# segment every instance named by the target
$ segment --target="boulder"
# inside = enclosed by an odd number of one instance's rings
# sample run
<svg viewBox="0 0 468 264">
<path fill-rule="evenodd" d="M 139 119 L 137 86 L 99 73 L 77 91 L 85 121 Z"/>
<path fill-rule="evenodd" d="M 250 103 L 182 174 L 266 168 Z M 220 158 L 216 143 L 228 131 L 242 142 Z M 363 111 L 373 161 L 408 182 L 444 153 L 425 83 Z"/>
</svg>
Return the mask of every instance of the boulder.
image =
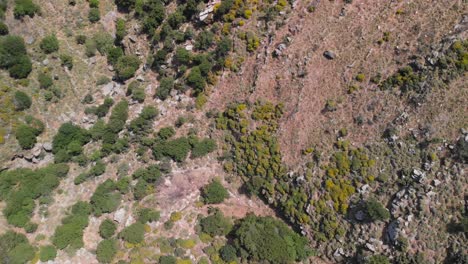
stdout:
<svg viewBox="0 0 468 264">
<path fill-rule="evenodd" d="M 336 54 L 333 52 L 328 50 L 324 52 L 323 55 L 326 59 L 331 60 L 335 59 L 336 58 Z"/>
</svg>

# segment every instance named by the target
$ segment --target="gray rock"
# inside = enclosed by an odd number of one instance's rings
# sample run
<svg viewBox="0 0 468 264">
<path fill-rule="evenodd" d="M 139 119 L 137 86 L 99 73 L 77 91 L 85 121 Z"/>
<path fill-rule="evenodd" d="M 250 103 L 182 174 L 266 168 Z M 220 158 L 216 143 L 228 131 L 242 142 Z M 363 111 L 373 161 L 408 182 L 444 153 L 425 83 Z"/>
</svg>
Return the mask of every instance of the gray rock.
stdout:
<svg viewBox="0 0 468 264">
<path fill-rule="evenodd" d="M 29 36 L 25 38 L 25 40 L 26 44 L 30 45 L 35 42 L 35 38 L 33 36 Z"/>
<path fill-rule="evenodd" d="M 124 208 L 121 208 L 114 213 L 114 218 L 113 216 L 114 221 L 115 221 L 119 223 L 123 223 L 125 221 L 126 211 Z"/>
<path fill-rule="evenodd" d="M 138 75 L 136 78 L 137 81 L 143 82 L 144 81 L 144 77 L 142 75 Z"/>
<path fill-rule="evenodd" d="M 366 243 L 366 248 L 373 252 L 377 251 L 376 250 L 375 246 L 370 243 Z"/>
<path fill-rule="evenodd" d="M 45 144 L 44 142 L 42 146 L 44 150 L 48 152 L 52 151 L 52 144 L 50 142 L 46 142 Z"/>
<path fill-rule="evenodd" d="M 43 65 L 46 66 L 49 64 L 49 60 L 48 59 L 44 59 L 42 62 Z"/>
<path fill-rule="evenodd" d="M 361 221 L 363 221 L 365 217 L 365 216 L 364 212 L 361 210 L 360 210 L 356 212 L 354 216 L 355 216 L 356 220 Z"/>
<path fill-rule="evenodd" d="M 330 51 L 325 51 L 323 54 L 324 57 L 330 60 L 332 60 L 336 58 L 336 54 L 334 52 Z"/>
</svg>

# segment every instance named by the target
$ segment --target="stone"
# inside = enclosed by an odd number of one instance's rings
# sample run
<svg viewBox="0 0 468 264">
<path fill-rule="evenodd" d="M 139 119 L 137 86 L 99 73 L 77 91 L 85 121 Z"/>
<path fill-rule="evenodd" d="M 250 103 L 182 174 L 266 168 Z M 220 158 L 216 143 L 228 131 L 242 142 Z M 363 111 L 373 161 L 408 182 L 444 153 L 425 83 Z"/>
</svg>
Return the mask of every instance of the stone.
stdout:
<svg viewBox="0 0 468 264">
<path fill-rule="evenodd" d="M 192 51 L 194 46 L 192 45 L 186 45 L 185 48 L 187 51 Z"/>
<path fill-rule="evenodd" d="M 433 180 L 433 185 L 436 187 L 440 185 L 441 183 L 441 181 L 436 179 Z"/>
<path fill-rule="evenodd" d="M 370 243 L 366 243 L 366 248 L 373 252 L 377 251 L 376 250 L 375 246 Z"/>
<path fill-rule="evenodd" d="M 35 42 L 35 38 L 32 36 L 27 36 L 25 39 L 26 44 L 30 45 L 34 43 Z"/>
<path fill-rule="evenodd" d="M 48 142 L 45 143 L 44 142 L 42 146 L 45 151 L 50 152 L 52 151 L 52 143 Z"/>
<path fill-rule="evenodd" d="M 332 60 L 336 58 L 336 54 L 334 52 L 330 51 L 325 51 L 323 54 L 324 57 L 329 60 Z"/>
<path fill-rule="evenodd" d="M 37 158 L 38 157 L 41 155 L 42 150 L 42 146 L 41 144 L 37 144 L 32 150 L 32 152 L 31 150 L 33 156 Z"/>
<path fill-rule="evenodd" d="M 138 75 L 136 78 L 137 81 L 144 82 L 144 77 L 142 75 Z"/>
<path fill-rule="evenodd" d="M 123 223 L 125 221 L 126 211 L 124 208 L 121 208 L 115 212 L 114 215 L 113 220 L 119 223 Z"/>
<path fill-rule="evenodd" d="M 398 237 L 398 233 L 399 233 L 398 229 L 399 223 L 397 220 L 393 220 L 388 226 L 386 233 L 388 239 L 393 243 L 395 242 Z"/>
<path fill-rule="evenodd" d="M 49 60 L 48 59 L 44 59 L 42 62 L 43 65 L 46 66 L 49 64 Z"/>
</svg>

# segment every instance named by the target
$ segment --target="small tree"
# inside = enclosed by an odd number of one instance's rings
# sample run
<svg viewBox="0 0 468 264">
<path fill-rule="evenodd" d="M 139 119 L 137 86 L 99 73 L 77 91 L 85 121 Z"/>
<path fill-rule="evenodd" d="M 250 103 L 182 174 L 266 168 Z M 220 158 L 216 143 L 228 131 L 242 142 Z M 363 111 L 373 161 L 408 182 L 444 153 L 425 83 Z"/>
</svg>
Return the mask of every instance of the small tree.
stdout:
<svg viewBox="0 0 468 264">
<path fill-rule="evenodd" d="M 27 15 L 27 16 L 34 17 L 34 15 L 40 11 L 40 9 L 38 5 L 34 4 L 32 0 L 16 0 L 15 3 L 14 11 L 13 11 L 15 18 L 19 19 Z"/>
<path fill-rule="evenodd" d="M 43 38 L 40 44 L 40 48 L 47 54 L 49 54 L 53 52 L 58 51 L 59 47 L 59 43 L 57 38 L 55 34 L 47 36 L 44 38 Z"/>
<path fill-rule="evenodd" d="M 202 195 L 204 203 L 209 204 L 215 204 L 222 203 L 225 199 L 229 197 L 229 193 L 228 192 L 223 186 L 220 182 L 220 181 L 216 179 L 207 185 L 203 187 L 201 196 Z"/>
</svg>

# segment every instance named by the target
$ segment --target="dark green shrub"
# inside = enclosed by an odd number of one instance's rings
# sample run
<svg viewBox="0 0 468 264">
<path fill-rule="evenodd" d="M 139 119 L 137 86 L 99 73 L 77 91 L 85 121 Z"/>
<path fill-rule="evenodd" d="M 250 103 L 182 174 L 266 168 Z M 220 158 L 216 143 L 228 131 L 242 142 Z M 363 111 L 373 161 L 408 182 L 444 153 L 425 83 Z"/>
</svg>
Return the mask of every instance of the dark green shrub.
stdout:
<svg viewBox="0 0 468 264">
<path fill-rule="evenodd" d="M 52 35 L 51 35 L 44 37 L 40 43 L 40 48 L 47 54 L 49 54 L 53 52 L 58 51 L 59 47 L 59 43 L 57 38 L 55 34 L 54 34 Z"/>
<path fill-rule="evenodd" d="M 95 23 L 99 21 L 100 19 L 100 12 L 98 8 L 90 8 L 88 15 L 88 19 L 91 23 Z"/>
<path fill-rule="evenodd" d="M 90 207 L 88 203 L 81 201 L 76 203 L 72 207 L 72 214 L 62 219 L 62 225 L 57 227 L 52 238 L 52 244 L 59 249 L 63 249 L 67 247 L 70 247 L 74 249 L 79 249 L 84 245 L 83 238 L 83 231 L 88 225 L 88 217 L 90 213 Z"/>
<path fill-rule="evenodd" d="M 32 70 L 32 64 L 30 59 L 28 56 L 22 55 L 23 56 L 19 56 L 14 65 L 12 65 L 9 69 L 9 73 L 10 77 L 17 79 L 19 79 L 26 78 Z"/>
<path fill-rule="evenodd" d="M 6 262 L 9 263 L 26 263 L 33 259 L 35 255 L 35 248 L 28 243 L 23 243 L 21 244 L 20 244 L 15 247 L 8 253 L 7 258 L 11 262 Z"/>
<path fill-rule="evenodd" d="M 90 200 L 90 203 L 92 207 L 94 215 L 99 216 L 105 213 L 109 213 L 113 212 L 117 209 L 120 204 L 121 194 L 117 191 L 115 183 L 112 180 L 108 179 L 97 187 L 95 191 Z"/>
<path fill-rule="evenodd" d="M 164 100 L 168 98 L 172 89 L 173 89 L 174 83 L 174 79 L 171 77 L 165 77 L 161 79 L 160 84 L 156 92 L 155 96 L 162 100 Z"/>
<path fill-rule="evenodd" d="M 99 228 L 99 234 L 100 234 L 102 238 L 107 239 L 113 236 L 114 235 L 117 228 L 116 223 L 113 221 L 109 219 L 105 219 L 101 224 Z"/>
<path fill-rule="evenodd" d="M 214 38 L 214 33 L 208 30 L 203 30 L 205 31 L 200 32 L 198 36 L 196 37 L 194 46 L 199 50 L 205 50 L 209 49 L 212 46 Z"/>
<path fill-rule="evenodd" d="M 175 131 L 173 127 L 164 127 L 160 129 L 158 133 L 158 137 L 163 140 L 166 140 L 170 138 L 175 135 L 176 132 Z"/>
<path fill-rule="evenodd" d="M 144 239 L 144 232 L 145 234 L 144 226 L 141 222 L 137 222 L 125 228 L 120 232 L 119 237 L 120 238 L 127 242 L 132 244 L 136 244 L 141 243 Z"/>
<path fill-rule="evenodd" d="M 114 47 L 114 39 L 109 33 L 105 32 L 99 32 L 95 34 L 94 33 L 92 40 L 95 42 L 97 50 L 102 54 L 100 55 L 107 55 L 110 49 Z"/>
<path fill-rule="evenodd" d="M 17 139 L 20 146 L 24 149 L 29 149 L 33 148 L 37 141 L 36 139 L 37 135 L 37 132 L 34 128 L 24 124 L 22 124 L 17 127 L 15 134 L 16 139 Z"/>
<path fill-rule="evenodd" d="M 96 251 L 96 255 L 99 262 L 104 263 L 111 263 L 118 250 L 117 243 L 118 242 L 113 239 L 105 239 L 98 244 Z"/>
<path fill-rule="evenodd" d="M 305 259 L 309 254 L 308 243 L 307 239 L 297 234 L 293 231 L 284 223 L 271 217 L 258 217 L 254 215 L 248 215 L 240 222 L 239 227 L 233 232 L 234 240 L 234 245 L 238 251 L 245 260 L 254 262 L 261 261 L 267 261 L 271 263 L 289 263 Z"/>
<path fill-rule="evenodd" d="M 119 58 L 115 66 L 116 74 L 119 79 L 123 81 L 124 81 L 134 76 L 135 73 L 138 69 L 140 65 L 140 60 L 137 56 L 131 55 L 126 55 Z"/>
<path fill-rule="evenodd" d="M 148 183 L 143 179 L 139 179 L 136 185 L 134 186 L 133 191 L 134 198 L 137 200 L 141 200 L 143 198 L 148 194 L 147 189 L 148 191 Z"/>
<path fill-rule="evenodd" d="M 50 260 L 54 260 L 55 259 L 57 255 L 57 251 L 54 246 L 50 245 L 46 245 L 48 246 L 42 246 L 40 249 L 40 253 L 39 257 L 42 262 L 46 262 Z"/>
<path fill-rule="evenodd" d="M 27 16 L 34 17 L 34 15 L 40 11 L 40 7 L 38 5 L 34 4 L 32 0 L 15 0 L 15 6 L 13 11 L 15 18 L 19 19 L 27 15 Z"/>
<path fill-rule="evenodd" d="M 369 215 L 370 220 L 375 221 L 377 221 L 382 220 L 380 221 L 386 220 L 390 217 L 390 213 L 389 212 L 380 202 L 375 199 L 371 198 L 373 199 L 368 200 L 365 205 L 367 214 Z"/>
<path fill-rule="evenodd" d="M 235 247 L 231 245 L 227 244 L 220 249 L 220 255 L 222 259 L 223 260 L 227 263 L 229 263 L 233 262 L 237 260 L 237 252 Z"/>
<path fill-rule="evenodd" d="M 119 10 L 124 11 L 129 11 L 129 10 L 134 8 L 136 0 L 114 0 L 115 3 L 119 9 Z"/>
<path fill-rule="evenodd" d="M 382 255 L 373 255 L 366 259 L 365 264 L 390 264 L 390 262 L 388 258 L 386 256 Z"/>
<path fill-rule="evenodd" d="M 90 8 L 98 8 L 99 6 L 99 0 L 88 0 Z"/>
<path fill-rule="evenodd" d="M 202 232 L 208 234 L 213 237 L 216 236 L 224 236 L 228 234 L 231 230 L 232 228 L 232 224 L 230 220 L 228 218 L 224 217 L 224 215 L 220 210 L 216 209 L 215 212 L 208 216 L 204 218 L 201 218 L 199 222 L 200 226 Z"/>
<path fill-rule="evenodd" d="M 191 158 L 196 158 L 204 156 L 214 151 L 217 147 L 216 142 L 212 139 L 206 139 L 200 140 L 196 139 L 192 144 L 192 147 Z"/>
<path fill-rule="evenodd" d="M 7 35 L 9 34 L 9 30 L 7 25 L 4 22 L 0 21 L 0 35 Z"/>
<path fill-rule="evenodd" d="M 138 221 L 144 224 L 148 222 L 154 222 L 159 220 L 160 218 L 160 212 L 149 208 L 144 208 L 140 210 L 138 214 Z"/>
<path fill-rule="evenodd" d="M 118 18 L 116 22 L 116 42 L 119 43 L 121 42 L 127 33 L 126 30 L 125 20 Z"/>
<path fill-rule="evenodd" d="M 40 88 L 45 89 L 46 89 L 53 85 L 53 80 L 50 74 L 44 73 L 45 72 L 40 72 L 38 75 L 38 79 L 40 86 Z"/>
<path fill-rule="evenodd" d="M 115 106 L 112 111 L 108 124 L 108 130 L 113 133 L 115 134 L 119 132 L 124 128 L 126 120 L 127 120 L 128 116 L 128 102 L 125 100 L 123 100 L 118 103 Z"/>
<path fill-rule="evenodd" d="M 186 80 L 187 84 L 195 90 L 195 93 L 199 93 L 203 91 L 205 87 L 206 83 L 205 78 L 203 77 L 199 66 L 196 66 L 192 68 Z"/>
<path fill-rule="evenodd" d="M 159 264 L 175 264 L 177 263 L 177 259 L 173 256 L 169 255 L 164 255 L 166 256 L 161 256 L 159 259 Z"/>
<path fill-rule="evenodd" d="M 208 184 L 209 185 L 204 186 L 201 191 L 201 195 L 205 204 L 215 204 L 222 203 L 225 199 L 229 197 L 229 193 L 228 192 L 220 182 L 220 181 L 216 179 L 212 181 Z"/>
<path fill-rule="evenodd" d="M 14 101 L 15 110 L 18 111 L 22 111 L 30 108 L 32 103 L 32 101 L 30 97 L 25 93 L 21 91 L 16 91 L 14 97 Z"/>
<path fill-rule="evenodd" d="M 61 54 L 60 56 L 61 64 L 63 67 L 67 67 L 70 71 L 73 67 L 73 57 L 67 54 Z"/>
<path fill-rule="evenodd" d="M 180 162 L 184 161 L 187 157 L 191 147 L 187 138 L 181 137 L 183 138 L 178 138 L 173 140 L 161 142 L 162 143 L 156 144 L 153 148 L 153 154 L 155 158 L 160 159 L 165 156 L 169 157 L 175 161 Z"/>
<path fill-rule="evenodd" d="M 86 43 L 87 37 L 84 35 L 80 35 L 82 34 L 78 35 L 77 35 L 75 39 L 77 44 L 82 45 Z"/>
<path fill-rule="evenodd" d="M 124 55 L 124 53 L 121 47 L 113 47 L 109 49 L 107 53 L 107 60 L 110 65 L 115 65 L 118 61 L 118 59 Z"/>
</svg>

